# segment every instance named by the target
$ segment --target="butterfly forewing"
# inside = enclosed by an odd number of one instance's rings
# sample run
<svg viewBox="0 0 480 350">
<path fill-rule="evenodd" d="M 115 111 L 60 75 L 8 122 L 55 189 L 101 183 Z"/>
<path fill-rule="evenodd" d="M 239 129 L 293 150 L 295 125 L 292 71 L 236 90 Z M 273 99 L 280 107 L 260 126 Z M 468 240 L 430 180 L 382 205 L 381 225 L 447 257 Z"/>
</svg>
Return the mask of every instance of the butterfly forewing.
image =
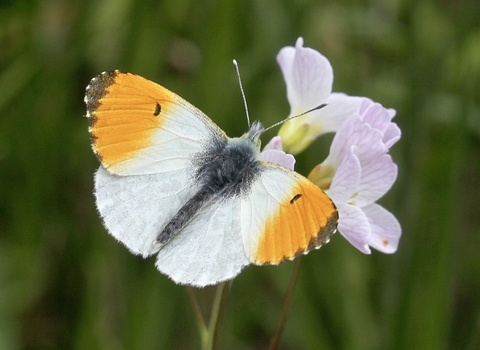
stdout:
<svg viewBox="0 0 480 350">
<path fill-rule="evenodd" d="M 299 174 L 282 167 L 265 163 L 263 169 L 262 174 L 252 187 L 250 195 L 242 200 L 242 233 L 247 257 L 255 264 L 277 264 L 319 247 L 328 242 L 336 230 L 338 215 L 335 205 L 327 195 L 311 182 Z"/>
<path fill-rule="evenodd" d="M 92 147 L 104 167 L 113 174 L 124 175 L 153 174 L 162 171 L 190 166 L 192 156 L 205 150 L 214 138 L 226 139 L 226 136 L 207 116 L 177 95 L 157 84 L 134 74 L 113 71 L 103 73 L 93 79 L 87 87 L 85 99 L 87 107 L 87 116 L 90 122 L 89 130 L 92 142 Z"/>
</svg>

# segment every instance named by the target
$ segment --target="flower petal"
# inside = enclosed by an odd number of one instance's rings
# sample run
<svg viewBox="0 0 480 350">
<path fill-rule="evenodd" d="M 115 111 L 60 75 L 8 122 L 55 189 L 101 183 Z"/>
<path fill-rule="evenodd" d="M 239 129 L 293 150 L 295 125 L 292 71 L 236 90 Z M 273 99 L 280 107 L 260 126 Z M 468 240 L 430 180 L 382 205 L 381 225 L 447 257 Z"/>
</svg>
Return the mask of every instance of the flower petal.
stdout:
<svg viewBox="0 0 480 350">
<path fill-rule="evenodd" d="M 337 168 L 345 155 L 352 145 L 357 145 L 357 156 L 362 164 L 366 163 L 384 154 L 388 151 L 382 141 L 382 135 L 380 131 L 372 128 L 371 126 L 363 122 L 358 114 L 354 114 L 347 119 L 335 135 L 330 148 L 330 152 L 324 163 L 331 165 Z"/>
<path fill-rule="evenodd" d="M 396 114 L 396 110 L 392 108 L 388 108 L 387 110 L 392 119 L 394 118 Z"/>
<path fill-rule="evenodd" d="M 290 154 L 286 154 L 285 152 L 278 150 L 271 149 L 267 149 L 260 153 L 259 158 L 263 160 L 275 163 L 281 165 L 290 169 L 290 170 L 294 170 L 295 160 L 295 158 Z"/>
<path fill-rule="evenodd" d="M 395 123 L 391 123 L 389 127 L 387 129 L 384 134 L 384 138 L 383 139 L 387 148 L 389 149 L 394 144 L 401 138 L 401 131 L 399 127 Z"/>
<path fill-rule="evenodd" d="M 283 150 L 282 145 L 282 140 L 280 136 L 274 136 L 265 146 L 263 150 L 267 150 L 271 149 L 276 150 Z"/>
<path fill-rule="evenodd" d="M 401 234 L 401 226 L 395 216 L 379 205 L 375 203 L 373 203 L 363 208 L 364 212 L 371 227 L 371 234 L 368 245 L 384 253 L 392 253 L 396 252 Z"/>
<path fill-rule="evenodd" d="M 376 201 L 384 195 L 392 186 L 396 179 L 398 170 L 390 155 L 386 154 L 363 166 L 362 166 L 360 183 L 358 187 L 358 196 L 356 199 L 356 205 L 362 207 Z"/>
<path fill-rule="evenodd" d="M 299 114 L 313 108 L 323 102 L 331 93 L 333 81 L 333 70 L 328 60 L 318 52 L 312 49 L 303 47 L 303 39 L 299 37 L 294 48 L 288 47 L 282 49 L 277 56 L 277 61 L 282 71 L 287 87 L 287 95 L 291 108 L 291 115 Z"/>
<path fill-rule="evenodd" d="M 355 153 L 356 146 L 351 146 L 350 150 L 346 155 L 336 172 L 332 180 L 328 194 L 335 203 L 344 202 L 348 201 L 357 191 L 361 176 L 361 168 L 360 163 Z"/>
<path fill-rule="evenodd" d="M 358 207 L 342 202 L 336 203 L 339 215 L 338 231 L 355 247 L 365 254 L 370 254 L 371 252 L 368 244 L 371 234 L 370 225 L 364 212 Z"/>
<path fill-rule="evenodd" d="M 401 133 L 397 125 L 391 121 L 395 114 L 395 110 L 385 108 L 380 104 L 374 102 L 367 98 L 364 98 L 359 108 L 359 112 L 364 122 L 368 123 L 371 127 L 379 130 L 383 136 L 383 141 L 388 149 L 400 139 Z"/>
<path fill-rule="evenodd" d="M 363 99 L 362 97 L 350 96 L 343 93 L 333 93 L 327 98 L 328 105 L 317 112 L 312 112 L 312 123 L 320 123 L 323 131 L 325 133 L 338 131 L 343 122 L 351 115 L 358 110 L 360 104 Z"/>
<path fill-rule="evenodd" d="M 380 104 L 374 102 L 367 98 L 364 98 L 359 108 L 359 112 L 364 122 L 368 123 L 371 127 L 379 130 L 383 133 L 390 123 L 391 121 L 391 117 L 388 111 Z"/>
</svg>

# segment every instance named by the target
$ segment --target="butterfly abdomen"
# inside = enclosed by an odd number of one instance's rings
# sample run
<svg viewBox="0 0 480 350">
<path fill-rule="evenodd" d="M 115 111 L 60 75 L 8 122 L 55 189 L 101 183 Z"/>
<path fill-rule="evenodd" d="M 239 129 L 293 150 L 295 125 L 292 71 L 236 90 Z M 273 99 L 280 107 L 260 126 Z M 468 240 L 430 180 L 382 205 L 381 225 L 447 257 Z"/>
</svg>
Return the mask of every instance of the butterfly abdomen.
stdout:
<svg viewBox="0 0 480 350">
<path fill-rule="evenodd" d="M 202 208 L 209 199 L 212 198 L 213 193 L 205 188 L 201 188 L 195 195 L 188 200 L 186 204 L 182 206 L 179 210 L 158 235 L 154 244 L 159 247 L 161 247 L 168 243 L 171 239 L 187 225 L 198 211 Z"/>
</svg>

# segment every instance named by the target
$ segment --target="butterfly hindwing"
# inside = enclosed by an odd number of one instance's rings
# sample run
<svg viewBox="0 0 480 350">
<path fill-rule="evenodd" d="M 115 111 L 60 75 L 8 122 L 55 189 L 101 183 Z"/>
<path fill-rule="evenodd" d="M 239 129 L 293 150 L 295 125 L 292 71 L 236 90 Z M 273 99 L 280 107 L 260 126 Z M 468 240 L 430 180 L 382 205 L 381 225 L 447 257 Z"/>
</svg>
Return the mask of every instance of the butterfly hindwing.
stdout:
<svg viewBox="0 0 480 350">
<path fill-rule="evenodd" d="M 245 255 L 241 234 L 240 215 L 240 197 L 235 196 L 228 198 L 215 198 L 210 201 L 197 213 L 186 227 L 159 251 L 156 264 L 158 269 L 178 283 L 192 285 L 200 287 L 218 283 L 235 277 L 250 262 Z"/>
<path fill-rule="evenodd" d="M 155 240 L 163 228 L 198 188 L 188 172 L 181 170 L 172 170 L 154 174 L 131 176 L 121 176 L 113 175 L 100 166 L 95 176 L 95 192 L 97 208 L 109 233 L 122 243 L 135 254 L 139 254 L 145 257 L 158 252 L 159 248 L 154 246 Z"/>
<path fill-rule="evenodd" d="M 303 176 L 286 168 L 262 161 L 263 165 L 261 174 L 252 186 L 249 195 L 242 198 L 241 209 L 242 234 L 246 254 L 249 260 L 256 264 L 277 264 L 319 247 L 327 242 L 336 230 L 338 214 L 334 204 L 324 192 Z"/>
</svg>

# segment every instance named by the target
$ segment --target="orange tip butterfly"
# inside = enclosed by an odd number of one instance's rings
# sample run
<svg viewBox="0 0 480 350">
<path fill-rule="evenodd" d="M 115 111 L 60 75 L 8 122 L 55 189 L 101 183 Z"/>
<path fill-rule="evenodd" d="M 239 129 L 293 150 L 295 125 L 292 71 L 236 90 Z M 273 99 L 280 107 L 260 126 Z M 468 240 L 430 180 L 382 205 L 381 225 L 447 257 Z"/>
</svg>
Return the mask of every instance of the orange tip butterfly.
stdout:
<svg viewBox="0 0 480 350">
<path fill-rule="evenodd" d="M 259 159 L 260 149 L 260 137 L 264 129 L 260 123 L 254 122 L 247 133 L 238 138 L 230 138 L 203 113 L 185 100 L 163 87 L 139 76 L 117 70 L 103 73 L 92 79 L 86 90 L 85 100 L 92 147 L 101 164 L 95 175 L 95 194 L 97 208 L 109 233 L 122 243 L 133 253 L 144 257 L 157 254 L 156 267 L 177 283 L 201 287 L 232 279 L 246 266 L 252 263 L 259 265 L 274 264 L 289 260 L 327 243 L 336 230 L 338 219 L 337 208 L 325 193 L 302 175 L 280 165 Z"/>
</svg>

